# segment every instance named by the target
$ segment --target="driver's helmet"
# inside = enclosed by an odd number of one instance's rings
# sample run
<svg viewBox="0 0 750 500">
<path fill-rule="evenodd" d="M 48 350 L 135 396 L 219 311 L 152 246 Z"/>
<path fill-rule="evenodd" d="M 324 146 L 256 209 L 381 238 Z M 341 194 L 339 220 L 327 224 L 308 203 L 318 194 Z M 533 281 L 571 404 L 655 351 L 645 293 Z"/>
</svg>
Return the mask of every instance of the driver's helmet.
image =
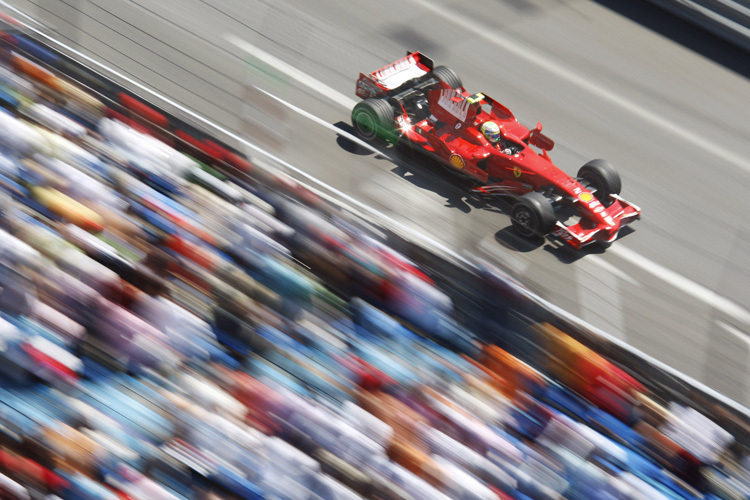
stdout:
<svg viewBox="0 0 750 500">
<path fill-rule="evenodd" d="M 497 143 L 500 139 L 500 128 L 494 121 L 488 121 L 483 123 L 480 130 L 486 138 L 490 143 Z"/>
</svg>

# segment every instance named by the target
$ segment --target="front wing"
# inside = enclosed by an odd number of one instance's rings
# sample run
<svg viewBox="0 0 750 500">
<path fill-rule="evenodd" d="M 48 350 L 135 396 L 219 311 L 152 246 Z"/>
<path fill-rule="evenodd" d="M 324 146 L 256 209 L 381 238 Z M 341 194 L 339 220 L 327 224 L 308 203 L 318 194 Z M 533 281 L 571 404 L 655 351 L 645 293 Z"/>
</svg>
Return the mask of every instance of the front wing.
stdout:
<svg viewBox="0 0 750 500">
<path fill-rule="evenodd" d="M 580 222 L 572 225 L 567 225 L 558 220 L 555 229 L 551 234 L 577 250 L 598 241 L 608 243 L 612 242 L 617 239 L 622 228 L 634 221 L 640 219 L 642 211 L 638 206 L 617 195 L 610 195 L 615 201 L 610 208 L 612 212 L 607 224 L 600 224 L 593 228 L 585 228 Z M 500 184 L 499 183 L 472 188 L 472 192 L 489 196 L 517 196 L 529 191 L 530 186 L 519 183 Z"/>
<path fill-rule="evenodd" d="M 580 222 L 576 224 L 568 226 L 558 220 L 556 229 L 552 233 L 552 235 L 562 240 L 577 250 L 597 241 L 599 242 L 610 243 L 617 239 L 621 229 L 636 220 L 640 219 L 642 211 L 639 207 L 627 201 L 618 195 L 610 195 L 615 201 L 612 206 L 618 209 L 610 217 L 611 224 L 601 224 L 591 229 L 585 229 Z"/>
</svg>

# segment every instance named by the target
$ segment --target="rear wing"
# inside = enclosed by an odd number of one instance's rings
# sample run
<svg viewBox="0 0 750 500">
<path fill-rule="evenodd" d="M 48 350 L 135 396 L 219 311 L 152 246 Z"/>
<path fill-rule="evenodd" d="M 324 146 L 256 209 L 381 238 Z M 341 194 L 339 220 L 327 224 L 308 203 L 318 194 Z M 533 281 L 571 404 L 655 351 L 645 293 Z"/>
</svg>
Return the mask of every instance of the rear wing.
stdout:
<svg viewBox="0 0 750 500">
<path fill-rule="evenodd" d="M 374 97 L 380 97 L 386 95 L 391 91 L 399 87 L 408 81 L 415 78 L 419 78 L 430 72 L 434 66 L 433 60 L 419 52 L 408 52 L 405 57 L 383 67 L 367 75 L 361 73 L 357 82 L 356 95 L 363 99 Z"/>
</svg>

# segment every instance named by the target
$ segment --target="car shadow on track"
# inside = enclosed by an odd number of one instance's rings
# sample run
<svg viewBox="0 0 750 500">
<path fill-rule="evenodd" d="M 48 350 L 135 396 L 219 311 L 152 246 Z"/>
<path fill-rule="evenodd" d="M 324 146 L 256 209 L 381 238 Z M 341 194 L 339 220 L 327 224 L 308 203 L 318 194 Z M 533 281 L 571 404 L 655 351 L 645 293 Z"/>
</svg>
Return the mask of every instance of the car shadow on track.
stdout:
<svg viewBox="0 0 750 500">
<path fill-rule="evenodd" d="M 478 198 L 471 193 L 471 183 L 454 174 L 438 163 L 423 156 L 406 146 L 394 146 L 383 143 L 371 144 L 366 147 L 347 136 L 357 134 L 349 123 L 338 122 L 333 125 L 346 133 L 337 135 L 337 144 L 346 151 L 360 156 L 375 155 L 375 158 L 390 161 L 394 166 L 390 171 L 419 188 L 433 192 L 445 199 L 445 207 L 454 208 L 464 213 L 469 213 L 473 210 L 487 210 L 501 212 L 497 207 Z"/>
<path fill-rule="evenodd" d="M 390 171 L 419 188 L 433 192 L 445 199 L 444 207 L 454 208 L 464 213 L 470 213 L 472 210 L 484 208 L 484 204 L 480 200 L 474 199 L 468 191 L 469 187 L 463 188 L 447 181 L 433 171 L 440 167 L 438 166 L 432 169 L 425 168 L 420 166 L 406 165 L 405 162 L 400 162 Z"/>
<path fill-rule="evenodd" d="M 351 125 L 342 121 L 337 122 L 332 125 L 342 131 L 342 133 L 338 134 L 336 141 L 340 148 L 348 152 L 360 156 L 367 156 L 375 154 L 377 159 L 388 159 L 388 155 L 387 151 L 391 150 L 385 146 L 381 148 L 370 145 L 364 145 L 351 139 L 351 137 L 356 137 L 356 131 Z M 379 150 L 382 154 L 375 152 Z"/>
<path fill-rule="evenodd" d="M 495 241 L 503 247 L 513 251 L 525 253 L 533 251 L 543 246 L 546 240 L 545 238 L 541 236 L 537 238 L 526 238 L 519 236 L 511 226 L 508 226 L 495 232 Z"/>
<path fill-rule="evenodd" d="M 604 254 L 611 244 L 604 243 L 594 243 L 579 250 L 575 250 L 562 241 L 555 239 L 549 239 L 543 249 L 552 254 L 561 262 L 567 264 L 571 264 L 589 255 L 593 255 Z M 621 229 L 617 240 L 613 243 L 614 244 L 636 231 L 628 225 Z"/>
<path fill-rule="evenodd" d="M 535 251 L 541 248 L 555 257 L 562 263 L 567 264 L 572 264 L 589 255 L 596 255 L 605 253 L 609 245 L 605 244 L 595 243 L 580 250 L 575 250 L 564 242 L 552 236 L 544 237 L 540 236 L 536 238 L 524 238 L 517 235 L 511 226 L 509 226 L 498 231 L 495 235 L 496 242 L 505 248 L 514 251 L 523 253 Z"/>
</svg>

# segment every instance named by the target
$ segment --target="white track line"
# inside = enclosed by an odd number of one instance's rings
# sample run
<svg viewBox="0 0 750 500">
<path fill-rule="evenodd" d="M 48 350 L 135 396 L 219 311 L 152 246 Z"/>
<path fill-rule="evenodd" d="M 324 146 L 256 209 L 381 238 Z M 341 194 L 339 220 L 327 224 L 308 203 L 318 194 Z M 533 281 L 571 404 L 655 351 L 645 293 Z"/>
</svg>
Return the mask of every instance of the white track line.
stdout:
<svg viewBox="0 0 750 500">
<path fill-rule="evenodd" d="M 716 324 L 742 342 L 750 347 L 750 334 L 742 331 L 722 321 L 717 321 Z"/>
<path fill-rule="evenodd" d="M 620 279 L 629 283 L 635 286 L 642 287 L 643 285 L 628 274 L 604 259 L 596 255 L 588 255 L 585 260 L 592 262 L 605 269 L 607 272 L 616 276 Z"/>
<path fill-rule="evenodd" d="M 561 64 L 529 46 L 498 33 L 496 27 L 481 24 L 481 19 L 469 18 L 454 10 L 450 10 L 444 5 L 437 5 L 433 0 L 410 0 L 423 8 L 466 30 L 491 42 L 557 76 L 630 112 L 640 118 L 673 134 L 694 146 L 743 170 L 750 172 L 750 163 L 746 156 L 735 154 L 709 141 L 702 135 L 689 130 L 652 112 L 648 109 L 597 84 L 588 77 L 579 76 L 573 68 Z"/>
<path fill-rule="evenodd" d="M 356 136 L 345 131 L 307 111 L 292 104 L 262 89 L 258 89 L 259 91 L 293 111 L 310 120 L 336 133 L 345 137 L 349 140 L 375 153 L 383 156 L 393 161 L 389 156 L 385 154 L 380 150 Z"/>
<path fill-rule="evenodd" d="M 224 39 L 259 60 L 271 66 L 291 78 L 333 101 L 348 109 L 352 109 L 358 101 L 351 98 L 314 78 L 282 60 L 266 52 L 247 41 L 231 34 L 225 34 Z"/>
<path fill-rule="evenodd" d="M 646 258 L 622 245 L 613 245 L 608 251 L 628 261 L 632 264 L 653 275 L 658 277 L 667 283 L 698 300 L 707 304 L 727 315 L 746 324 L 750 324 L 750 311 L 730 300 L 676 272 Z"/>
</svg>

